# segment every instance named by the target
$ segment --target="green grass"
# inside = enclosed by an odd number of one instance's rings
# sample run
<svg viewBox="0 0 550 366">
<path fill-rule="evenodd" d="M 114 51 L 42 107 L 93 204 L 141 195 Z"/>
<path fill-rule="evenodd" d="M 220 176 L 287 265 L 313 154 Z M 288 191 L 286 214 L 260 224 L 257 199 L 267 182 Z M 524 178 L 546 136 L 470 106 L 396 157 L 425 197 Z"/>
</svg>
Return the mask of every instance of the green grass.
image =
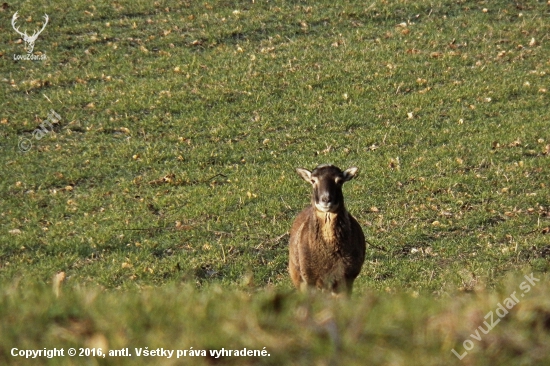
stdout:
<svg viewBox="0 0 550 366">
<path fill-rule="evenodd" d="M 328 364 L 344 356 L 347 364 L 406 364 L 411 357 L 429 365 L 459 361 L 451 353 L 481 322 L 464 322 L 474 310 L 483 314 L 497 306 L 507 274 L 548 273 L 550 211 L 549 52 L 548 43 L 550 6 L 546 2 L 470 1 L 400 1 L 347 2 L 183 1 L 56 2 L 47 6 L 18 1 L 1 10 L 0 61 L 1 70 L 0 155 L 0 279 L 3 314 L 0 359 L 9 363 L 21 362 L 9 356 L 11 347 L 83 346 L 100 333 L 110 347 L 139 347 L 266 347 L 273 350 L 273 358 L 243 362 Z M 287 270 L 287 234 L 294 217 L 309 201 L 309 187 L 293 172 L 296 167 L 312 168 L 321 163 L 360 167 L 360 177 L 345 185 L 346 206 L 362 225 L 368 241 L 366 262 L 356 282 L 354 299 L 345 303 L 293 294 Z M 499 339 L 461 361 L 534 364 L 550 357 L 543 347 L 528 354 L 527 339 L 541 345 L 548 336 L 548 303 L 543 296 L 529 296 L 540 333 L 516 309 L 497 329 Z M 51 20 L 36 42 L 34 52 L 48 55 L 45 61 L 13 61 L 13 55 L 26 53 L 9 20 L 18 11 L 18 25 L 32 34 L 46 12 Z M 296 314 L 300 306 L 332 312 L 343 343 L 331 349 L 331 338 Z M 426 322 L 426 312 L 453 318 L 460 330 L 434 337 Z M 62 118 L 53 131 L 37 141 L 31 135 L 53 108 Z M 49 287 L 57 272 L 64 272 L 63 295 L 56 300 Z M 73 321 L 93 328 L 88 333 L 65 336 Z M 510 346 L 505 331 L 519 328 L 521 346 Z M 373 310 L 357 323 L 366 327 L 348 332 L 349 326 L 365 307 Z M 23 154 L 18 145 L 23 138 L 32 140 L 32 148 Z M 208 304 L 213 318 L 195 313 Z M 265 308 L 275 297 L 283 310 Z M 287 334 L 295 334 L 294 343 L 280 341 Z M 507 351 L 497 357 L 491 344 Z M 226 321 L 229 332 L 217 327 Z M 69 358 L 51 361 L 71 364 Z M 245 323 L 247 313 L 257 318 Z"/>
<path fill-rule="evenodd" d="M 490 293 L 482 291 L 434 300 L 428 296 L 409 295 L 402 292 L 391 294 L 365 292 L 347 301 L 331 299 L 321 294 L 305 295 L 270 289 L 251 294 L 214 285 L 205 290 L 197 290 L 190 286 L 165 286 L 138 291 L 108 291 L 71 287 L 57 299 L 49 288 L 42 286 L 19 287 L 9 285 L 0 296 L 2 343 L 0 350 L 0 362 L 11 364 L 81 364 L 86 360 L 91 364 L 155 364 L 162 365 L 177 364 L 208 365 L 214 363 L 248 365 L 296 365 L 387 364 L 410 365 L 497 364 L 502 365 L 545 364 L 548 359 L 550 304 L 547 296 L 549 288 L 547 275 L 523 294 L 519 285 L 525 278 L 511 277 L 497 290 Z M 11 356 L 11 351 L 64 348 L 65 357 L 29 359 Z M 211 350 L 266 350 L 268 357 L 224 357 L 217 359 L 209 354 Z M 175 351 L 173 357 L 137 357 L 136 347 L 152 350 L 159 348 Z M 91 348 L 105 352 L 105 357 L 68 357 L 67 352 L 71 347 L 77 350 Z M 520 301 L 506 314 L 498 309 L 513 293 Z M 207 356 L 175 358 L 177 351 L 204 351 Z M 107 352 L 129 348 L 130 357 L 110 357 Z M 463 358 L 458 360 L 452 350 Z M 23 305 L 30 303 L 41 306 Z"/>
</svg>

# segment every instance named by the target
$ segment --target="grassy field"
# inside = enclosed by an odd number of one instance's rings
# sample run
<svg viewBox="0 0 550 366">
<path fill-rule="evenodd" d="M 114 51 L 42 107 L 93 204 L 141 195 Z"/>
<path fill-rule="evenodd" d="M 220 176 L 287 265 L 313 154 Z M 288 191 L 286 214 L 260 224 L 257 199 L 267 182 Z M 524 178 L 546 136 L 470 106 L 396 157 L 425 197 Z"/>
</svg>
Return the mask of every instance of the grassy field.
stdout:
<svg viewBox="0 0 550 366">
<path fill-rule="evenodd" d="M 12 349 L 77 348 L 130 349 L 133 357 L 85 357 L 88 364 L 369 364 L 373 365 L 440 364 L 546 364 L 550 359 L 550 311 L 548 275 L 550 251 L 550 47 L 550 4 L 544 1 L 314 1 L 87 1 L 44 3 L 15 1 L 0 8 L 1 107 L 0 112 L 0 363 L 25 364 L 25 359 L 11 355 Z M 309 203 L 310 187 L 293 172 L 296 167 L 312 168 L 321 163 L 360 167 L 360 176 L 344 187 L 347 209 L 360 221 L 368 241 L 366 261 L 350 301 L 332 300 L 318 294 L 295 294 L 287 272 L 288 231 L 295 215 Z M 179 350 L 264 349 L 270 357 L 149 358 L 135 355 L 139 347 Z M 30 34 L 41 27 L 44 12 L 50 17 L 33 50 L 46 60 L 13 60 L 26 53 L 24 43 L 9 23 L 17 10 L 19 29 Z M 513 291 L 523 295 L 489 334 L 474 332 Z M 27 360 L 28 364 L 82 364 L 83 358 L 62 357 Z M 538 279 L 527 294 L 520 286 L 529 274 Z M 463 354 L 471 341 L 473 346 L 461 360 L 452 353 Z"/>
</svg>

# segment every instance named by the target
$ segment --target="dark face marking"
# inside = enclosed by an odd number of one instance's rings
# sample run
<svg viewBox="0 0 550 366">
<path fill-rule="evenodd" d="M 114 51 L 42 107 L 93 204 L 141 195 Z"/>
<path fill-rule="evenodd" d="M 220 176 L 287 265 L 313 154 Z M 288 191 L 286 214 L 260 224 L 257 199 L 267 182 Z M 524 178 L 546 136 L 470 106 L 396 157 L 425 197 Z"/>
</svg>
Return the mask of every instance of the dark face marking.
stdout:
<svg viewBox="0 0 550 366">
<path fill-rule="evenodd" d="M 344 205 L 344 199 L 342 191 L 342 187 L 343 183 L 353 178 L 356 174 L 357 168 L 353 167 L 343 172 L 337 167 L 330 165 L 320 165 L 311 172 L 304 169 L 297 169 L 297 172 L 301 175 L 303 179 L 311 183 L 313 187 L 313 203 L 318 211 L 325 212 L 336 212 Z"/>
<path fill-rule="evenodd" d="M 317 210 L 324 212 L 333 212 L 338 210 L 343 203 L 344 200 L 342 190 L 342 185 L 344 181 L 342 171 L 335 167 L 324 167 L 320 168 L 316 168 L 311 174 L 313 183 L 313 201 Z"/>
</svg>

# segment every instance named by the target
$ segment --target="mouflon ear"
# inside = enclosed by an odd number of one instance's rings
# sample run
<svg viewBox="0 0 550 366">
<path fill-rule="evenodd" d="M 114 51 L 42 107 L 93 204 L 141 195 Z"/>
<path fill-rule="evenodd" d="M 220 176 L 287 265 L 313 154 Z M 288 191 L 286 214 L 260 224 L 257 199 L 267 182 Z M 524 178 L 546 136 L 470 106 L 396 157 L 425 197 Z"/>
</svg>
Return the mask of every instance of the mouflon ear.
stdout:
<svg viewBox="0 0 550 366">
<path fill-rule="evenodd" d="M 296 172 L 306 181 L 309 183 L 313 183 L 310 181 L 312 180 L 311 176 L 311 172 L 305 169 L 301 168 L 296 168 Z"/>
<path fill-rule="evenodd" d="M 348 181 L 354 178 L 357 174 L 358 168 L 356 167 L 351 167 L 349 168 L 343 172 L 344 180 L 344 181 Z"/>
</svg>

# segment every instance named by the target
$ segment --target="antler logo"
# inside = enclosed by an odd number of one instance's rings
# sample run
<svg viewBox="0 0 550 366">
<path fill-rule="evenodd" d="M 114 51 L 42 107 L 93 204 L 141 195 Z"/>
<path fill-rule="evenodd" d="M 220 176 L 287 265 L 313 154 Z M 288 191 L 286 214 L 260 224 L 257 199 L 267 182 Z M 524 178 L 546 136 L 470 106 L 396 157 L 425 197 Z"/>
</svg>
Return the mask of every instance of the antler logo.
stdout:
<svg viewBox="0 0 550 366">
<path fill-rule="evenodd" d="M 44 16 L 45 23 L 39 31 L 35 31 L 31 36 L 27 35 L 26 31 L 24 32 L 19 31 L 18 27 L 16 27 L 16 21 L 18 17 L 18 11 L 13 16 L 11 22 L 12 26 L 17 33 L 22 36 L 25 43 L 25 48 L 30 55 L 33 51 L 35 42 L 40 34 L 45 28 L 48 22 L 49 18 L 46 13 Z"/>
</svg>

